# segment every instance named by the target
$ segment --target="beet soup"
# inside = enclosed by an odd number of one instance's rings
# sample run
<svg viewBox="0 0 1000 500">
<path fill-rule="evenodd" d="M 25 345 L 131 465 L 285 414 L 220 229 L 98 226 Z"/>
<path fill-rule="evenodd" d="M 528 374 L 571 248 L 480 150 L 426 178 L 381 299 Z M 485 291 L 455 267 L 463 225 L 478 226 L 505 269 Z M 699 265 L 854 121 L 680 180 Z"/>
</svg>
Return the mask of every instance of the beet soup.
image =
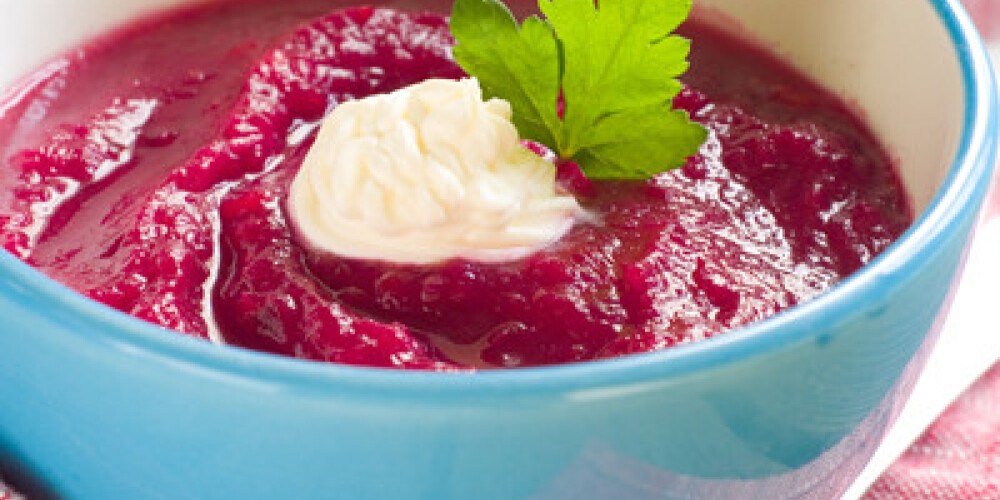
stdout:
<svg viewBox="0 0 1000 500">
<path fill-rule="evenodd" d="M 912 222 L 908 202 L 885 151 L 842 102 L 768 54 L 711 27 L 689 20 L 680 33 L 693 40 L 690 69 L 674 105 L 710 130 L 708 141 L 684 166 L 646 181 L 588 180 L 573 163 L 558 163 L 558 181 L 590 215 L 554 244 L 514 262 L 487 263 L 456 259 L 434 264 L 410 265 L 335 256 L 311 250 L 294 233 L 285 205 L 290 184 L 315 137 L 317 123 L 338 103 L 390 91 L 431 78 L 457 79 L 466 76 L 450 57 L 451 36 L 444 15 L 365 7 L 334 11 L 317 0 L 274 2 L 238 0 L 186 8 L 133 24 L 58 58 L 28 78 L 0 118 L 0 240 L 8 251 L 86 296 L 134 316 L 187 335 L 306 359 L 368 366 L 446 370 L 545 365 L 590 360 L 661 349 L 714 336 L 813 298 L 884 251 Z"/>
</svg>

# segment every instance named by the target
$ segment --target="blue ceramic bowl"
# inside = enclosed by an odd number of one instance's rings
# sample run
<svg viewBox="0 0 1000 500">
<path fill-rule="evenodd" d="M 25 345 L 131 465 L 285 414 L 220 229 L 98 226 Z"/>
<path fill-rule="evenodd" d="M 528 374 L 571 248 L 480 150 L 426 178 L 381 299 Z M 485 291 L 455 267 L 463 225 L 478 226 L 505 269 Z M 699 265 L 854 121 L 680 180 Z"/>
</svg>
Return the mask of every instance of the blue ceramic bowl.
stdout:
<svg viewBox="0 0 1000 500">
<path fill-rule="evenodd" d="M 0 261 L 0 468 L 44 495 L 83 500 L 317 498 L 558 499 L 596 498 L 837 499 L 868 460 L 901 406 L 932 344 L 987 186 L 998 136 L 995 91 L 988 59 L 966 15 L 950 0 L 845 0 L 834 2 L 703 0 L 700 14 L 744 30 L 858 105 L 896 158 L 920 216 L 912 228 L 882 256 L 823 296 L 762 322 L 703 342 L 654 353 L 579 365 L 461 375 L 402 372 L 311 363 L 211 344 L 171 334 L 87 300 L 4 253 Z M 72 26 L 129 15 L 148 3 L 99 0 L 61 3 L 62 14 L 80 21 Z M 82 34 L 69 29 L 27 34 L 46 47 L 61 46 Z M 19 3 L 22 18 L 52 2 Z"/>
</svg>

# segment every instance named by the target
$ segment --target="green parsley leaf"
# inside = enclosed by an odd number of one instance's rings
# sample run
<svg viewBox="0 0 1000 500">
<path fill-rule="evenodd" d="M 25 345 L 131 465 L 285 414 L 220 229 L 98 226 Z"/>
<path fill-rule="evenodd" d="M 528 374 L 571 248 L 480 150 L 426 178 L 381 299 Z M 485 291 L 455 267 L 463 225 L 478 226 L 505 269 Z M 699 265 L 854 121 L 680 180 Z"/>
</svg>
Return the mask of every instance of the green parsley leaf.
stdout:
<svg viewBox="0 0 1000 500">
<path fill-rule="evenodd" d="M 522 137 L 552 146 L 557 141 L 554 132 L 562 128 L 556 109 L 559 89 L 558 47 L 550 26 L 537 17 L 528 18 L 520 27 L 505 5 L 495 0 L 459 0 L 455 3 L 450 23 L 451 31 L 460 43 L 453 47 L 453 55 L 466 72 L 477 77 L 487 98 L 499 97 L 511 103 L 514 123 Z"/>
<path fill-rule="evenodd" d="M 454 58 L 467 73 L 478 78 L 486 96 L 503 98 L 511 103 L 514 123 L 523 137 L 550 146 L 560 157 L 577 161 L 587 176 L 594 178 L 641 179 L 680 165 L 701 146 L 707 134 L 704 128 L 690 121 L 686 113 L 671 109 L 671 100 L 682 88 L 676 78 L 687 69 L 688 40 L 670 34 L 688 16 L 692 0 L 601 0 L 599 9 L 592 0 L 538 0 L 545 20 L 532 15 L 519 26 L 507 7 L 497 0 L 456 0 L 451 19 L 451 31 L 457 43 L 453 50 Z M 560 120 L 555 107 L 561 91 L 565 104 L 564 118 Z"/>
</svg>

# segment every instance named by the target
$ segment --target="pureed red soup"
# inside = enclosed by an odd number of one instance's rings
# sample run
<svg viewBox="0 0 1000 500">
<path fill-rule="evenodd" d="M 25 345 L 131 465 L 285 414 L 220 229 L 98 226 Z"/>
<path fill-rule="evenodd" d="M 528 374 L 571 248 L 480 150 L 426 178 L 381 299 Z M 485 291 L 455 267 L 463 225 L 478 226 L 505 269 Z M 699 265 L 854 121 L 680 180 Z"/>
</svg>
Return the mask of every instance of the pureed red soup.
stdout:
<svg viewBox="0 0 1000 500">
<path fill-rule="evenodd" d="M 665 348 L 710 337 L 763 318 L 816 296 L 884 250 L 912 221 L 902 186 L 881 146 L 843 103 L 771 56 L 703 24 L 688 22 L 680 32 L 693 40 L 691 67 L 673 104 L 710 129 L 709 141 L 681 168 L 645 181 L 592 181 L 572 163 L 558 163 L 558 181 L 589 212 L 560 241 L 528 257 L 500 264 L 455 260 L 429 265 L 408 265 L 341 257 L 309 249 L 293 231 L 285 206 L 289 187 L 324 115 L 338 103 L 399 88 L 427 79 L 465 77 L 450 55 L 451 37 L 443 15 L 362 7 L 331 12 L 320 0 L 213 3 L 177 11 L 119 30 L 43 66 L 4 105 L 0 125 L 0 240 L 7 250 L 82 294 L 139 318 L 185 334 L 307 359 L 372 366 L 444 370 L 542 365 L 597 359 Z"/>
</svg>

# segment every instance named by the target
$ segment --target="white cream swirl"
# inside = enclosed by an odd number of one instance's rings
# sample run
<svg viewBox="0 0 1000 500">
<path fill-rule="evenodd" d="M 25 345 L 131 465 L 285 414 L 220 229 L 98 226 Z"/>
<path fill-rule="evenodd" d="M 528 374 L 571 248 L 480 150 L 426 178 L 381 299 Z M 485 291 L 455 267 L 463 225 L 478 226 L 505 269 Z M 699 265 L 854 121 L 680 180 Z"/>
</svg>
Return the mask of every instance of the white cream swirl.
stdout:
<svg viewBox="0 0 1000 500">
<path fill-rule="evenodd" d="M 491 262 L 519 259 L 562 238 L 582 211 L 574 197 L 557 191 L 554 165 L 521 146 L 508 102 L 495 98 L 484 103 L 477 79 L 471 78 L 459 81 L 432 79 L 392 92 L 340 104 L 326 117 L 290 189 L 289 208 L 294 224 L 308 243 L 319 249 L 349 257 L 405 263 L 432 263 L 456 257 Z"/>
</svg>

